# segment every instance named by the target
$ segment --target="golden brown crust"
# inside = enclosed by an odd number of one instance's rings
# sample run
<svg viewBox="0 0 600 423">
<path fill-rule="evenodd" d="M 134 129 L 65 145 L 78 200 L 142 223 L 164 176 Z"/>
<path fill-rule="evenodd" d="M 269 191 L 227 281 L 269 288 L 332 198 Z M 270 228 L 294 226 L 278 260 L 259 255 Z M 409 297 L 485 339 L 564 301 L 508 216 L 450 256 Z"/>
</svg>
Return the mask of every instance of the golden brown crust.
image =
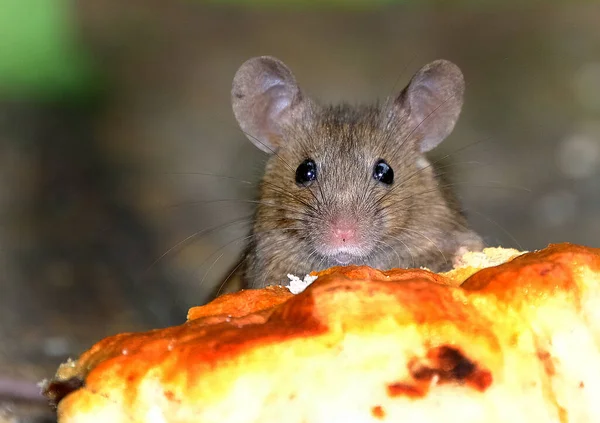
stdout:
<svg viewBox="0 0 600 423">
<path fill-rule="evenodd" d="M 331 380 L 313 381 L 333 368 L 340 379 L 339 391 L 352 395 L 345 373 L 361 379 L 365 389 L 369 389 L 369 375 L 384 371 L 387 383 L 374 382 L 382 391 L 370 387 L 379 402 L 368 407 L 366 420 L 398 416 L 397 404 L 413 406 L 416 399 L 445 398 L 444 386 L 456 387 L 464 397 L 484 393 L 494 399 L 506 388 L 536 404 L 537 399 L 553 404 L 547 414 L 560 416 L 565 407 L 548 374 L 560 367 L 551 352 L 566 321 L 586 313 L 596 345 L 600 349 L 600 322 L 593 320 L 590 301 L 599 299 L 600 250 L 562 243 L 534 253 L 527 253 L 499 266 L 480 270 L 457 287 L 463 280 L 422 270 L 395 270 L 384 272 L 364 267 L 331 268 L 318 274 L 318 279 L 304 292 L 294 297 L 280 286 L 229 294 L 207 305 L 191 309 L 186 324 L 140 334 L 123 334 L 104 339 L 82 355 L 76 363 L 64 364 L 54 380 L 55 385 L 74 378 L 85 380 L 85 386 L 64 398 L 59 405 L 60 422 L 101 421 L 108 418 L 126 422 L 144 421 L 157 403 L 163 416 L 179 415 L 158 421 L 187 422 L 185 415 L 202 416 L 203 421 L 269 421 L 266 410 L 256 411 L 258 417 L 232 415 L 238 388 L 246 379 L 254 380 L 245 393 L 266 407 L 276 407 L 284 390 L 295 397 L 328 384 Z M 568 312 L 562 321 L 554 322 L 549 316 L 561 309 Z M 321 399 L 332 406 L 331 388 Z M 511 367 L 517 367 L 526 374 L 512 374 Z M 296 373 L 306 372 L 306 380 L 297 379 Z M 220 417 L 211 420 L 211 406 Z M 304 417 L 312 423 L 328 420 Z M 582 384 L 593 382 L 578 374 Z M 279 378 L 294 368 L 284 382 Z M 584 275 L 597 275 L 591 283 Z M 302 421 L 278 417 L 280 421 Z M 74 416 L 84 416 L 88 420 L 77 420 Z M 319 403 L 319 395 L 310 400 Z M 359 407 L 360 398 L 351 407 Z"/>
<path fill-rule="evenodd" d="M 220 316 L 239 317 L 273 307 L 284 302 L 293 296 L 289 290 L 284 287 L 278 286 L 271 286 L 258 290 L 246 290 L 222 295 L 206 305 L 191 308 L 188 313 L 188 320 L 193 320 L 201 318 Z"/>
</svg>

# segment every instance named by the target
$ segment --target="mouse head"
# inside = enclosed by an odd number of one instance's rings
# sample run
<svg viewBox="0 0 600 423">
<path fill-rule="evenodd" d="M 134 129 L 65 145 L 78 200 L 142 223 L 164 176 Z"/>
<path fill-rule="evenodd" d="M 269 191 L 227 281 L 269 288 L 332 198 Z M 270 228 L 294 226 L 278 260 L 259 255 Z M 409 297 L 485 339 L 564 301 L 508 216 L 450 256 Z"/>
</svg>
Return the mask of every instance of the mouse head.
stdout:
<svg viewBox="0 0 600 423">
<path fill-rule="evenodd" d="M 392 260 L 398 259 L 401 266 L 430 264 L 416 259 L 412 246 L 430 240 L 429 247 L 419 249 L 440 251 L 457 218 L 447 205 L 424 153 L 434 148 L 450 134 L 459 116 L 463 102 L 464 80 L 458 66 L 444 60 L 438 60 L 423 67 L 413 76 L 407 87 L 380 107 L 320 106 L 304 95 L 291 71 L 280 61 L 272 57 L 257 57 L 244 62 L 234 77 L 232 92 L 233 111 L 240 126 L 252 143 L 272 156 L 268 162 L 254 229 L 254 242 L 264 255 L 273 250 L 273 256 L 265 260 L 286 261 L 275 254 L 283 250 L 296 262 L 305 262 L 309 271 L 337 264 L 366 264 L 383 268 L 392 266 Z M 438 234 L 439 240 L 431 240 L 432 234 Z"/>
</svg>

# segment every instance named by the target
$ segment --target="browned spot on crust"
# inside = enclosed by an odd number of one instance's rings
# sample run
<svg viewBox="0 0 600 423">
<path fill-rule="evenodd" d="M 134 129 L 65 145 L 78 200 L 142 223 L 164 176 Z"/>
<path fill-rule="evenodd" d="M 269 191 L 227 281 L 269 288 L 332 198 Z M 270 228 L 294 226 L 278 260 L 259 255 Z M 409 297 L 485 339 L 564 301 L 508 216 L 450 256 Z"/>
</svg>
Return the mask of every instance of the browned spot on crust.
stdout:
<svg viewBox="0 0 600 423">
<path fill-rule="evenodd" d="M 43 395 L 49 400 L 49 404 L 52 408 L 56 409 L 59 402 L 65 397 L 72 392 L 84 386 L 84 381 L 80 378 L 76 377 L 72 377 L 72 378 L 60 381 L 53 381 L 46 386 L 43 390 Z"/>
<path fill-rule="evenodd" d="M 168 390 L 169 391 L 165 391 L 164 394 L 167 399 L 172 402 L 180 403 L 181 401 L 177 398 L 173 392 Z"/>
<path fill-rule="evenodd" d="M 413 385 L 404 383 L 395 383 L 387 385 L 388 396 L 392 397 L 405 396 L 412 398 L 421 398 L 427 394 L 427 390 L 426 386 Z"/>
<path fill-rule="evenodd" d="M 539 358 L 543 365 L 545 373 L 550 377 L 555 375 L 556 371 L 554 364 L 552 360 L 552 355 L 551 357 L 550 353 L 545 350 L 541 349 L 537 349 L 536 353 L 538 358 Z"/>
<path fill-rule="evenodd" d="M 419 398 L 424 396 L 428 393 L 431 386 L 436 384 L 453 383 L 464 384 L 481 392 L 485 391 L 493 382 L 491 372 L 479 368 L 477 364 L 470 360 L 458 349 L 450 346 L 443 346 L 430 349 L 425 360 L 417 359 L 411 361 L 407 367 L 415 383 L 406 383 L 398 382 L 387 386 L 389 396 L 394 397 L 403 395 L 412 398 Z"/>
<path fill-rule="evenodd" d="M 471 378 L 468 381 L 472 387 L 481 392 L 485 391 L 493 382 L 493 378 L 491 372 L 483 370 L 475 372 Z"/>
<path fill-rule="evenodd" d="M 373 416 L 376 418 L 380 419 L 384 419 L 385 417 L 385 412 L 381 405 L 377 405 L 379 406 L 374 406 L 371 411 Z"/>
<path fill-rule="evenodd" d="M 457 348 L 446 346 L 441 346 L 430 350 L 427 355 L 427 361 L 417 360 L 409 363 L 409 370 L 413 378 L 418 381 L 430 383 L 436 377 L 438 384 L 458 382 L 459 383 L 464 383 L 477 390 L 483 392 L 490 386 L 493 380 L 491 373 L 488 370 L 480 369 L 477 364 L 470 360 Z"/>
<path fill-rule="evenodd" d="M 582 390 L 585 386 L 583 381 L 582 380 L 579 384 L 579 388 L 582 388 Z"/>
</svg>

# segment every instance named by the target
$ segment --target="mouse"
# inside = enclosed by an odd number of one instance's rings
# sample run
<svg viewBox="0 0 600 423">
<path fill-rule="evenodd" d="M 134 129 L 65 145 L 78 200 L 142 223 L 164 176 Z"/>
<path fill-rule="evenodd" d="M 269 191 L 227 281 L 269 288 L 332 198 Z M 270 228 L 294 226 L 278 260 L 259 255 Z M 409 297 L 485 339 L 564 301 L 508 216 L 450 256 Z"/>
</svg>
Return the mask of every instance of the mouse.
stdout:
<svg viewBox="0 0 600 423">
<path fill-rule="evenodd" d="M 458 66 L 448 60 L 436 60 L 424 66 L 413 75 L 407 86 L 384 101 L 370 105 L 335 104 L 324 105 L 312 99 L 300 88 L 292 71 L 279 59 L 269 56 L 250 58 L 240 66 L 233 79 L 231 97 L 233 113 L 242 131 L 255 146 L 269 155 L 261 182 L 250 236 L 243 258 L 241 275 L 244 288 L 256 288 L 285 283 L 288 274 L 301 275 L 335 266 L 364 265 L 383 270 L 394 268 L 426 268 L 437 273 L 451 269 L 455 259 L 467 251 L 480 251 L 483 247 L 482 238 L 468 226 L 467 219 L 451 186 L 427 154 L 451 134 L 461 112 L 465 88 L 464 76 Z"/>
</svg>

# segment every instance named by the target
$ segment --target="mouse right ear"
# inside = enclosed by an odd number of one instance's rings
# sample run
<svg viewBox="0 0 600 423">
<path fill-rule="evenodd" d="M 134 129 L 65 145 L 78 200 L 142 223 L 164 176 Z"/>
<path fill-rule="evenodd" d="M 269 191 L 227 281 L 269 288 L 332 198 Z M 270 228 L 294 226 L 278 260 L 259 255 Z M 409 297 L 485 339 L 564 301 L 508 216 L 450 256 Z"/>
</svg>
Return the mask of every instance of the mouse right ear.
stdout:
<svg viewBox="0 0 600 423">
<path fill-rule="evenodd" d="M 462 108 L 465 85 L 462 73 L 456 65 L 446 60 L 437 60 L 423 67 L 414 75 L 409 84 L 401 93 L 396 100 L 395 105 L 408 115 L 408 123 L 415 138 L 419 139 L 421 152 L 426 152 L 434 148 L 448 136 L 454 127 Z"/>
<path fill-rule="evenodd" d="M 273 57 L 264 56 L 252 58 L 243 63 L 236 73 L 233 81 L 231 95 L 233 112 L 241 128 L 250 140 L 263 151 L 272 154 L 276 152 L 282 142 L 283 128 L 302 118 L 307 109 L 308 101 L 303 96 L 292 73 L 284 63 Z"/>
</svg>

